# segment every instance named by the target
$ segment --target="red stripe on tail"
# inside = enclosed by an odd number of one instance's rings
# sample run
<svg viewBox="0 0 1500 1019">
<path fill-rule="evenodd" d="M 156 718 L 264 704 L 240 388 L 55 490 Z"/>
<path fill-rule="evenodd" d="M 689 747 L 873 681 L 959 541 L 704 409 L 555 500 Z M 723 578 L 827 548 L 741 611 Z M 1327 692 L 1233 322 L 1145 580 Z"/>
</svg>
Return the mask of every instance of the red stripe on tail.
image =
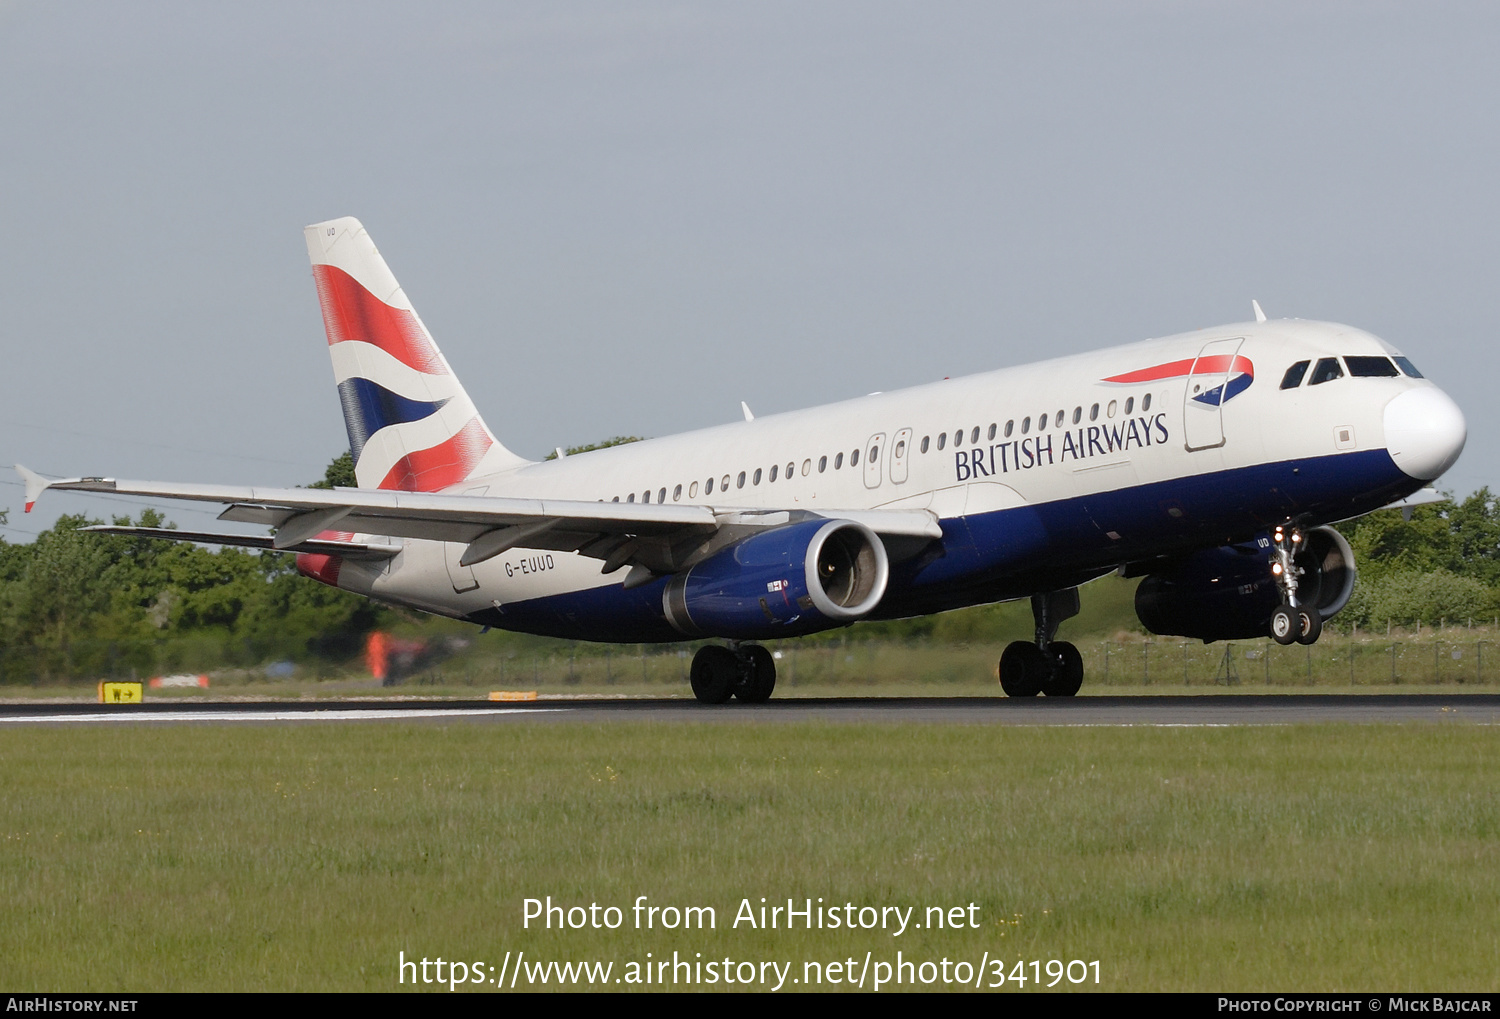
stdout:
<svg viewBox="0 0 1500 1019">
<path fill-rule="evenodd" d="M 347 273 L 333 265 L 317 264 L 312 267 L 329 344 L 350 341 L 368 342 L 379 347 L 409 367 L 426 374 L 445 375 L 449 372 L 413 312 L 395 308 L 378 299 Z"/>
<path fill-rule="evenodd" d="M 437 491 L 466 479 L 492 445 L 492 441 L 477 415 L 454 436 L 438 445 L 406 455 L 395 463 L 377 488 L 421 492 Z"/>
</svg>

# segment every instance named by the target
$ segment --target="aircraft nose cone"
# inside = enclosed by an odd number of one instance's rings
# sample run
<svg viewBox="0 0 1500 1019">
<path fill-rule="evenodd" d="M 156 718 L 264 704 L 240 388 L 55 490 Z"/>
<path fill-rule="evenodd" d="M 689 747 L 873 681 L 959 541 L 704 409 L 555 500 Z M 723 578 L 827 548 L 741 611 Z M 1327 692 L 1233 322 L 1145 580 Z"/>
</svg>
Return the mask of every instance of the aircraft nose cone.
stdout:
<svg viewBox="0 0 1500 1019">
<path fill-rule="evenodd" d="M 1390 401 L 1384 409 L 1384 430 L 1388 452 L 1398 467 L 1411 477 L 1426 481 L 1436 479 L 1456 461 L 1466 442 L 1467 430 L 1463 414 L 1451 398 L 1435 387 L 1423 387 L 1406 391 Z"/>
</svg>

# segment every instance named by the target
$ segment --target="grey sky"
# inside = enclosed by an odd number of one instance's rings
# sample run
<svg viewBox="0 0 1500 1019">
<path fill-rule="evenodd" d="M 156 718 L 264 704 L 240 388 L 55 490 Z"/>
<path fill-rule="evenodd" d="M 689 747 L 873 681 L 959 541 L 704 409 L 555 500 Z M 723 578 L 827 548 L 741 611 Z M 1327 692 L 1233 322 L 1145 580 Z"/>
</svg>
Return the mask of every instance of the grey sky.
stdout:
<svg viewBox="0 0 1500 1019">
<path fill-rule="evenodd" d="M 1266 3 L 976 4 L 771 3 L 163 4 L 0 4 L 0 337 L 6 357 L 0 457 L 46 472 L 281 485 L 310 482 L 346 444 L 301 235 L 303 224 L 346 214 L 362 218 L 491 425 L 509 446 L 529 456 L 618 433 L 657 435 L 735 419 L 741 398 L 763 413 L 1246 318 L 1255 296 L 1271 315 L 1331 319 L 1367 328 L 1401 345 L 1467 412 L 1470 446 L 1443 484 L 1461 492 L 1500 483 L 1492 308 L 1497 262 L 1500 9 L 1491 4 Z M 64 511 L 131 512 L 129 506 L 51 493 L 33 518 L 20 517 L 20 489 L 2 486 L 15 541 Z"/>
</svg>

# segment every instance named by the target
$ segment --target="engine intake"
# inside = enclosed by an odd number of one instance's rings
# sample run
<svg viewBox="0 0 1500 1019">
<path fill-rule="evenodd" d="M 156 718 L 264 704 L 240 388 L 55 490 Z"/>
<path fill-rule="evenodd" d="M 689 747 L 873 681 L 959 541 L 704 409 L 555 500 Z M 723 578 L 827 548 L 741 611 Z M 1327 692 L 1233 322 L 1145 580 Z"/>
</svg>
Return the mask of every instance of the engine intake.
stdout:
<svg viewBox="0 0 1500 1019">
<path fill-rule="evenodd" d="M 664 591 L 663 607 L 667 622 L 684 634 L 742 639 L 764 639 L 812 633 L 857 620 L 873 610 L 885 593 L 890 570 L 883 543 L 867 526 L 848 520 L 818 520 L 799 522 L 753 534 L 673 577 Z"/>
<path fill-rule="evenodd" d="M 1229 639 L 1249 639 L 1267 636 L 1271 615 L 1282 600 L 1271 571 L 1272 548 L 1269 537 L 1262 535 L 1250 544 L 1228 546 L 1196 553 L 1145 577 L 1135 592 L 1135 608 L 1140 621 L 1151 633 L 1201 639 L 1206 642 Z M 1352 551 L 1341 533 L 1327 526 L 1308 529 L 1294 563 L 1303 571 L 1298 578 L 1298 601 L 1314 606 L 1326 620 L 1346 605 L 1354 589 L 1356 570 Z"/>
</svg>

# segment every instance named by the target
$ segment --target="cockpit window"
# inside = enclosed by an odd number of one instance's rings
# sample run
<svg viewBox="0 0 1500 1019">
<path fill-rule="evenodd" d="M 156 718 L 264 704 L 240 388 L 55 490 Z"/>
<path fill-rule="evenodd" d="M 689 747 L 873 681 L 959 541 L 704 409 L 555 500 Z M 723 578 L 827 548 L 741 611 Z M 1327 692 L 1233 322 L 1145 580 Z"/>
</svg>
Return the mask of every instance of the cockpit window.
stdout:
<svg viewBox="0 0 1500 1019">
<path fill-rule="evenodd" d="M 1331 357 L 1320 359 L 1314 368 L 1309 385 L 1318 385 L 1334 379 L 1343 377 L 1344 373 L 1338 358 Z"/>
<path fill-rule="evenodd" d="M 1352 377 L 1397 377 L 1398 373 L 1395 367 L 1388 358 L 1381 356 L 1346 356 L 1344 360 Z"/>
<path fill-rule="evenodd" d="M 1404 374 L 1412 378 L 1425 378 L 1409 359 L 1403 356 L 1395 356 L 1394 361 Z"/>
<path fill-rule="evenodd" d="M 1303 360 L 1295 363 L 1287 369 L 1280 386 L 1283 390 L 1296 388 L 1300 386 L 1310 364 L 1310 360 Z"/>
</svg>

